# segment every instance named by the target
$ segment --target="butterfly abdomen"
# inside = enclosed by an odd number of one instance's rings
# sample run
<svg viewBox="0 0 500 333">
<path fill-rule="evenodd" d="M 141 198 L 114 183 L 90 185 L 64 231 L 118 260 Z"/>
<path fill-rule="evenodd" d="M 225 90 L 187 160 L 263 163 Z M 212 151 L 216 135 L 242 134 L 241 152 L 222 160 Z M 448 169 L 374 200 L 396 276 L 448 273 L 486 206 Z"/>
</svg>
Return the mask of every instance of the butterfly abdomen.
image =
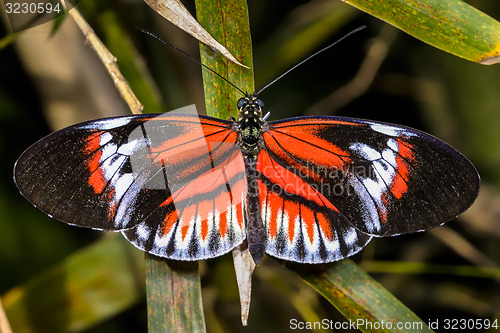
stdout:
<svg viewBox="0 0 500 333">
<path fill-rule="evenodd" d="M 245 158 L 245 163 L 247 183 L 246 222 L 248 247 L 253 259 L 256 264 L 260 264 L 264 256 L 266 244 L 266 231 L 262 220 L 261 209 L 259 198 L 259 192 L 258 181 L 259 173 L 256 167 L 257 159 L 251 157 L 249 158 Z"/>
</svg>

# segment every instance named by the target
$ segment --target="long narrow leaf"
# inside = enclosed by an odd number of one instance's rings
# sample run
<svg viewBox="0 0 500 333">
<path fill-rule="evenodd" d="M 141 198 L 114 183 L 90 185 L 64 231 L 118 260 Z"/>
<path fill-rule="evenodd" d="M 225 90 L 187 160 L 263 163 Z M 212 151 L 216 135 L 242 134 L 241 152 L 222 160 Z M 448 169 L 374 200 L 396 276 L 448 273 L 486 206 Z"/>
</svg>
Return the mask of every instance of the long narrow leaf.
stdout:
<svg viewBox="0 0 500 333">
<path fill-rule="evenodd" d="M 372 278 L 349 258 L 333 264 L 321 266 L 309 266 L 290 264 L 285 266 L 296 273 L 331 303 L 358 329 L 364 332 L 372 332 L 374 327 L 379 332 L 432 332 L 423 321 Z"/>
<path fill-rule="evenodd" d="M 342 0 L 352 5 L 395 26 L 413 36 L 433 46 L 468 60 L 485 64 L 491 64 L 500 62 L 500 22 L 469 5 L 461 0 L 401 0 L 397 1 L 385 0 Z"/>
<path fill-rule="evenodd" d="M 146 254 L 146 272 L 147 278 L 146 283 L 148 311 L 148 323 L 149 333 L 178 332 L 205 332 L 205 324 L 201 299 L 201 295 L 200 278 L 198 272 L 198 262 L 186 262 L 172 261 Z"/>
<path fill-rule="evenodd" d="M 205 330 L 203 311 L 201 304 L 199 278 L 195 269 L 187 271 L 180 269 L 185 264 L 173 263 L 167 266 L 166 261 L 156 259 L 148 256 L 147 261 L 147 277 L 149 328 L 150 332 L 200 332 Z M 221 44 L 227 47 L 234 56 L 245 65 L 251 66 L 251 45 L 247 11 L 245 1 L 238 0 L 233 2 L 201 1 L 196 2 L 198 20 L 205 27 L 209 27 L 209 33 Z M 237 90 L 222 79 L 209 71 L 204 71 L 204 83 L 207 114 L 227 119 L 231 115 L 236 115 L 234 105 L 241 94 Z M 247 89 L 253 89 L 253 72 L 249 69 L 236 65 L 209 47 L 200 44 L 202 62 L 237 86 Z M 234 20 L 244 20 L 238 22 Z"/>
<path fill-rule="evenodd" d="M 241 90 L 250 93 L 254 91 L 253 65 L 252 47 L 247 5 L 245 0 L 236 0 L 226 1 L 196 0 L 197 16 L 202 26 L 209 27 L 209 32 L 233 54 L 246 68 L 231 63 L 208 47 L 200 43 L 200 50 L 202 63 L 226 79 Z M 236 101 L 242 97 L 241 91 L 210 71 L 204 69 L 203 77 L 207 115 L 227 119 L 231 116 L 237 117 Z M 242 324 L 246 326 L 251 296 L 251 278 L 255 265 L 245 249 L 237 248 L 234 261 L 240 295 Z"/>
<path fill-rule="evenodd" d="M 209 47 L 200 45 L 202 63 L 224 77 L 245 92 L 252 92 L 254 88 L 252 56 L 252 50 L 246 2 L 241 0 L 222 1 L 202 0 L 196 0 L 197 18 L 203 26 L 208 28 L 213 37 L 226 47 L 242 64 L 251 68 L 245 68 L 232 63 Z M 222 79 L 209 71 L 204 69 L 203 74 L 206 107 L 208 115 L 225 119 L 237 115 L 236 101 L 241 97 L 241 93 Z"/>
</svg>

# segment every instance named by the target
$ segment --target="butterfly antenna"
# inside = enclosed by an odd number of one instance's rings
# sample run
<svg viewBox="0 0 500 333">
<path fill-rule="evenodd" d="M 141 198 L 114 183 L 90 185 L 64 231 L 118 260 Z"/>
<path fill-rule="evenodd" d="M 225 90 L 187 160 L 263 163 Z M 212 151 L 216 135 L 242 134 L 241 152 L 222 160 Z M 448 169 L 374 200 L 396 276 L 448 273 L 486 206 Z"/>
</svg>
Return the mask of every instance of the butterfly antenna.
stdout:
<svg viewBox="0 0 500 333">
<path fill-rule="evenodd" d="M 322 49 L 309 56 L 289 69 L 266 85 L 256 93 L 257 95 L 280 79 L 285 76 L 293 70 L 300 66 L 312 58 L 325 51 L 357 32 L 362 30 L 366 28 L 366 26 L 361 26 L 351 31 L 336 41 Z"/>
<path fill-rule="evenodd" d="M 216 75 L 225 81 L 244 95 L 248 95 L 247 94 L 234 84 L 224 77 L 212 69 L 205 65 L 188 53 L 176 47 L 170 43 L 149 31 L 139 27 L 136 27 L 136 29 L 152 37 L 169 46 L 176 51 L 180 52 L 181 53 L 208 70 Z"/>
</svg>

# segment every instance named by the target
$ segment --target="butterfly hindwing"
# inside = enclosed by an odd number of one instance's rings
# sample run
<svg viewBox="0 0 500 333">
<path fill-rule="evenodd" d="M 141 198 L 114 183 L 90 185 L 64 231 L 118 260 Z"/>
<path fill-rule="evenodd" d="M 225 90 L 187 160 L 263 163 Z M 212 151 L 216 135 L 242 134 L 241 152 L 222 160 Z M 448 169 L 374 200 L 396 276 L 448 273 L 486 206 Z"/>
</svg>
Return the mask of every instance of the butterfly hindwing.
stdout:
<svg viewBox="0 0 500 333">
<path fill-rule="evenodd" d="M 405 127 L 368 121 L 335 117 L 302 117 L 269 123 L 269 131 L 264 134 L 266 149 L 273 160 L 311 185 L 316 186 L 321 194 L 359 231 L 376 236 L 385 236 L 424 230 L 442 224 L 458 215 L 469 207 L 477 196 L 479 188 L 479 177 L 474 167 L 463 155 L 447 144 L 425 133 Z"/>
<path fill-rule="evenodd" d="M 232 153 L 226 160 L 204 173 L 191 180 L 176 190 L 150 214 L 147 218 L 134 228 L 123 232 L 124 236 L 140 249 L 159 256 L 181 260 L 194 260 L 205 259 L 218 256 L 228 252 L 243 242 L 246 237 L 244 221 L 246 187 L 245 172 L 243 157 L 235 145 Z"/>
<path fill-rule="evenodd" d="M 370 241 L 371 237 L 353 227 L 349 222 L 328 199 L 324 197 L 314 184 L 306 182 L 296 174 L 274 161 L 264 149 L 259 155 L 258 164 L 258 170 L 261 175 L 259 182 L 259 189 L 263 220 L 267 234 L 266 253 L 282 259 L 306 263 L 323 263 L 339 260 L 350 256 L 358 252 Z"/>
</svg>

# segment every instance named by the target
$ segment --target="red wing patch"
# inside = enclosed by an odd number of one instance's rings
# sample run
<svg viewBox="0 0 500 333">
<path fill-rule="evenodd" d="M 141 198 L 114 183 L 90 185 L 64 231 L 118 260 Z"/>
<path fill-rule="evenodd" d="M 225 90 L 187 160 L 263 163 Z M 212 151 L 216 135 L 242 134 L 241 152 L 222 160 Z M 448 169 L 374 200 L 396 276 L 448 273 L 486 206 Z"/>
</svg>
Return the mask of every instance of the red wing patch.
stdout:
<svg viewBox="0 0 500 333">
<path fill-rule="evenodd" d="M 304 182 L 304 180 L 274 161 L 265 150 L 259 154 L 257 168 L 262 178 L 258 181 L 263 220 L 267 233 L 266 253 L 282 259 L 300 262 L 315 263 L 320 263 L 338 260 L 356 253 L 368 243 L 371 237 L 361 232 L 357 231 L 327 198 L 323 196 L 317 184 Z"/>
<path fill-rule="evenodd" d="M 235 148 L 229 158 L 213 168 L 184 184 L 153 211 L 144 221 L 134 228 L 123 232 L 126 238 L 139 248 L 156 255 L 181 260 L 197 260 L 215 257 L 228 252 L 238 245 L 242 243 L 246 236 L 243 213 L 245 204 L 246 187 L 244 162 L 241 153 Z"/>
</svg>

